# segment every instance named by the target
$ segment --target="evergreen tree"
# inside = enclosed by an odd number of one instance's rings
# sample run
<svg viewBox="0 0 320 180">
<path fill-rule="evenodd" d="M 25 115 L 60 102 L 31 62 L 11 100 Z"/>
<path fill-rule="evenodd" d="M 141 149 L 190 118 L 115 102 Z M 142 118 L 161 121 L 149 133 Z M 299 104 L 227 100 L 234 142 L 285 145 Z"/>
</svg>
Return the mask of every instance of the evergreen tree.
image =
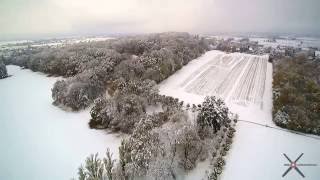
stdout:
<svg viewBox="0 0 320 180">
<path fill-rule="evenodd" d="M 229 111 L 222 100 L 217 98 L 213 96 L 207 96 L 204 101 L 200 107 L 200 111 L 197 118 L 198 132 L 200 137 L 203 138 L 208 135 L 208 129 L 210 135 L 210 129 L 214 133 L 215 133 L 219 130 L 220 130 L 221 126 L 225 124 L 228 119 L 228 115 Z"/>
<path fill-rule="evenodd" d="M 0 60 L 0 79 L 2 79 L 8 77 L 7 70 L 5 65 L 1 59 Z"/>
</svg>

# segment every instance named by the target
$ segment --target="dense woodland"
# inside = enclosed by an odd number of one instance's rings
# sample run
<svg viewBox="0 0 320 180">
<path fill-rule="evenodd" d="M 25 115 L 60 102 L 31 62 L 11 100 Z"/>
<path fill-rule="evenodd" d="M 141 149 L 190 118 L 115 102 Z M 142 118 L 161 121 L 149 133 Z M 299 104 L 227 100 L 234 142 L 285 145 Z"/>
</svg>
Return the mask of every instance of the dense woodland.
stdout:
<svg viewBox="0 0 320 180">
<path fill-rule="evenodd" d="M 280 59 L 274 63 L 273 88 L 273 118 L 276 124 L 282 127 L 302 132 L 320 135 L 320 62 L 317 60 L 309 60 L 306 56 L 300 55 L 295 57 Z"/>
<path fill-rule="evenodd" d="M 166 96 L 165 101 L 160 103 L 165 111 L 146 115 L 140 117 L 129 137 L 123 140 L 119 149 L 119 156 L 117 161 L 114 160 L 111 153 L 107 151 L 105 158 L 101 159 L 96 155 L 92 155 L 88 157 L 84 166 L 79 167 L 79 180 L 105 179 L 114 180 L 140 179 L 169 180 L 180 179 L 188 171 L 194 169 L 197 163 L 207 159 L 211 162 L 205 178 L 212 180 L 217 180 L 219 176 L 222 172 L 225 161 L 224 157 L 230 149 L 235 130 L 234 127 L 237 121 L 237 116 L 232 115 L 222 100 L 211 97 L 206 97 L 204 102 L 200 105 L 185 105 L 177 100 Z"/>
<path fill-rule="evenodd" d="M 18 50 L 11 54 L 11 56 L 6 58 L 6 63 L 17 65 L 36 71 L 43 72 L 47 74 L 66 77 L 66 79 L 57 82 L 52 89 L 52 96 L 55 104 L 61 106 L 67 107 L 73 110 L 77 110 L 85 108 L 92 104 L 95 99 L 105 94 L 108 87 L 112 90 L 111 94 L 119 88 L 120 83 L 125 84 L 130 81 L 136 81 L 151 80 L 157 83 L 165 79 L 193 59 L 198 57 L 206 51 L 208 46 L 203 38 L 185 33 L 163 33 L 156 34 L 126 37 L 99 42 L 79 43 L 56 48 L 45 47 L 35 48 L 28 48 L 24 50 Z"/>
</svg>

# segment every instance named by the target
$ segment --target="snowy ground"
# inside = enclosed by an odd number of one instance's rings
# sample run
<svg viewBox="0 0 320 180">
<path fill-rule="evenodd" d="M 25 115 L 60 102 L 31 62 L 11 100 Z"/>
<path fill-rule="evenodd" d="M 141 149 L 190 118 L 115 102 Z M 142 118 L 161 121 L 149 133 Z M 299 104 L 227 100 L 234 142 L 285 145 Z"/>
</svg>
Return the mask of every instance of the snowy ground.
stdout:
<svg viewBox="0 0 320 180">
<path fill-rule="evenodd" d="M 271 47 L 275 48 L 278 46 L 288 46 L 298 48 L 298 47 L 305 48 L 313 47 L 320 48 L 320 40 L 319 38 L 315 38 L 301 37 L 294 39 L 289 39 L 285 38 L 281 39 L 276 39 L 276 42 L 269 42 L 267 38 L 264 38 L 257 37 L 253 38 L 250 38 L 250 41 L 255 41 L 262 45 L 266 47 Z"/>
<path fill-rule="evenodd" d="M 224 99 L 231 111 L 239 114 L 240 119 L 274 126 L 271 115 L 272 105 L 272 65 L 267 62 L 267 56 L 256 56 L 238 53 L 228 54 L 218 51 L 210 51 L 201 57 L 191 62 L 166 80 L 160 84 L 160 93 L 176 97 L 181 99 L 189 103 L 201 103 L 205 95 L 215 95 Z M 239 122 L 237 126 L 237 131 L 233 145 L 227 157 L 227 164 L 221 178 L 223 180 L 245 179 L 248 180 L 262 180 L 291 179 L 289 180 L 301 179 L 301 177 L 297 172 L 293 170 L 284 178 L 281 177 L 287 168 L 284 164 L 288 162 L 283 155 L 284 152 L 294 161 L 301 153 L 305 153 L 298 163 L 316 163 L 320 165 L 320 141 L 318 140 L 291 133 L 244 122 Z M 320 166 L 316 167 L 300 167 L 301 171 L 305 174 L 306 178 L 312 180 L 319 179 L 320 175 Z M 208 162 L 202 162 L 195 170 L 191 171 L 187 179 L 201 179 L 199 176 L 205 172 Z"/>
<path fill-rule="evenodd" d="M 270 39 L 266 37 L 255 36 L 251 36 L 249 37 L 250 41 L 254 41 L 259 42 L 257 43 L 266 47 L 271 47 L 275 48 L 278 46 L 288 46 L 298 48 L 298 47 L 305 48 L 313 47 L 320 48 L 320 38 L 318 37 L 298 37 L 295 39 L 290 38 L 290 37 L 281 36 L 275 40 L 277 41 L 275 42 L 271 42 L 269 41 Z M 218 39 L 222 39 L 226 40 L 233 37 L 234 41 L 238 41 L 242 39 L 243 37 L 238 36 L 226 35 L 221 35 L 217 36 L 210 36 Z"/>
<path fill-rule="evenodd" d="M 104 41 L 112 39 L 114 39 L 114 37 L 73 37 L 75 38 L 70 37 L 72 38 L 56 39 L 49 39 L 45 41 L 40 40 L 40 41 L 25 40 L 13 41 L 0 41 L 0 50 L 3 49 L 3 50 L 8 49 L 14 49 L 23 48 L 27 48 L 28 45 L 24 43 L 30 43 L 31 45 L 31 47 L 40 47 L 44 46 L 57 47 L 63 46 L 68 44 L 72 44 L 84 42 L 89 42 Z"/>
<path fill-rule="evenodd" d="M 88 121 L 90 117 L 88 110 L 76 113 L 64 111 L 52 105 L 51 92 L 52 87 L 57 78 L 49 78 L 42 74 L 32 72 L 29 70 L 21 70 L 16 66 L 7 66 L 9 74 L 14 76 L 0 80 L 0 180 L 60 180 L 69 179 L 77 176 L 77 169 L 84 161 L 86 157 L 92 153 L 99 152 L 100 156 L 105 153 L 108 146 L 114 154 L 114 157 L 118 157 L 118 149 L 121 138 L 113 134 L 109 134 L 102 130 L 92 130 L 88 128 Z"/>
</svg>

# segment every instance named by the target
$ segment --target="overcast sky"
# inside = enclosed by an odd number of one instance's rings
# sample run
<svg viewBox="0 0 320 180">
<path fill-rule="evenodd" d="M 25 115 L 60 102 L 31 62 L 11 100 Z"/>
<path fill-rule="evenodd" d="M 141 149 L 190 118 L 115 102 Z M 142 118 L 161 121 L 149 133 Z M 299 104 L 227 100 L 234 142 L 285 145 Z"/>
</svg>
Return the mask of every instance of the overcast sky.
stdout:
<svg viewBox="0 0 320 180">
<path fill-rule="evenodd" d="M 0 39 L 24 38 L 66 35 L 81 35 L 119 33 L 144 33 L 170 31 L 181 31 L 195 33 L 238 32 L 272 32 L 308 34 L 320 33 L 320 0 L 0 0 Z"/>
</svg>

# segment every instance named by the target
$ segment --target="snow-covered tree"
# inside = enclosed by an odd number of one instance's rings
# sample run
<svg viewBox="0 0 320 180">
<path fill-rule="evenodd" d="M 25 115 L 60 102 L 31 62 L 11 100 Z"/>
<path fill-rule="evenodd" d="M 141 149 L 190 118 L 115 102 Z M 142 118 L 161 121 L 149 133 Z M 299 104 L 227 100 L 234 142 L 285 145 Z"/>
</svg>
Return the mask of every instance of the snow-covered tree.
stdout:
<svg viewBox="0 0 320 180">
<path fill-rule="evenodd" d="M 0 58 L 0 79 L 2 79 L 8 77 L 7 70 L 5 65 Z"/>
<path fill-rule="evenodd" d="M 104 168 L 105 174 L 107 178 L 107 180 L 113 180 L 113 169 L 115 164 L 115 160 L 112 158 L 112 154 L 109 149 L 107 149 L 106 156 L 107 157 L 103 158 Z"/>
<path fill-rule="evenodd" d="M 222 100 L 217 98 L 213 96 L 207 96 L 204 101 L 200 107 L 200 111 L 199 111 L 197 119 L 198 131 L 200 137 L 203 138 L 207 136 L 210 136 L 211 132 L 215 133 L 219 130 L 220 130 L 221 126 L 227 123 L 229 111 Z"/>
<path fill-rule="evenodd" d="M 111 99 L 107 99 L 104 97 L 100 97 L 95 100 L 94 105 L 90 112 L 91 116 L 91 120 L 90 120 L 89 124 L 91 128 L 107 128 L 112 120 L 116 118 L 117 114 L 116 115 L 117 109 L 116 111 L 116 106 L 115 102 Z"/>
<path fill-rule="evenodd" d="M 78 170 L 78 179 L 81 180 L 111 180 L 115 179 L 113 174 L 114 173 L 115 161 L 112 157 L 112 154 L 108 148 L 106 152 L 106 156 L 102 159 L 99 158 L 97 152 L 94 156 L 93 154 L 88 157 L 87 158 L 83 167 L 82 164 Z"/>
<path fill-rule="evenodd" d="M 153 122 L 150 115 L 141 119 L 137 126 L 128 140 L 124 141 L 120 148 L 122 149 L 122 162 L 125 162 L 125 172 L 131 176 L 144 176 L 146 173 L 149 166 L 150 161 L 155 154 L 158 146 L 157 143 L 158 142 L 156 134 L 151 133 L 152 128 L 154 128 Z"/>
<path fill-rule="evenodd" d="M 286 112 L 282 110 L 278 110 L 274 116 L 274 119 L 273 119 L 277 125 L 282 126 L 286 126 L 289 122 L 290 121 L 289 116 Z"/>
<path fill-rule="evenodd" d="M 98 154 L 94 154 L 96 155 L 91 155 L 86 159 L 84 168 L 83 166 L 80 167 L 78 172 L 79 178 L 79 180 L 101 180 L 103 177 L 103 162 L 98 158 Z"/>
</svg>

